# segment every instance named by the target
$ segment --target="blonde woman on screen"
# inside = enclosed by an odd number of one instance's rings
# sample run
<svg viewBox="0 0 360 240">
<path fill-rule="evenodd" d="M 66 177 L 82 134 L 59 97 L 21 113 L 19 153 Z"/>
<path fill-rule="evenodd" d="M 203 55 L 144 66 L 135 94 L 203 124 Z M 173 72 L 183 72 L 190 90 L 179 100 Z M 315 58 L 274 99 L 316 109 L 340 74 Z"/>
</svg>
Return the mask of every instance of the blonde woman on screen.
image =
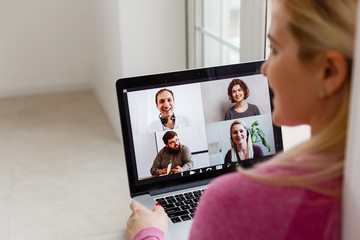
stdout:
<svg viewBox="0 0 360 240">
<path fill-rule="evenodd" d="M 236 163 L 245 168 L 251 167 L 257 162 L 256 158 L 257 159 L 264 156 L 263 152 L 260 146 L 252 143 L 251 136 L 249 131 L 245 123 L 239 120 L 235 120 L 230 126 L 230 137 L 231 149 L 227 152 L 225 156 L 224 163 L 227 164 Z"/>
</svg>

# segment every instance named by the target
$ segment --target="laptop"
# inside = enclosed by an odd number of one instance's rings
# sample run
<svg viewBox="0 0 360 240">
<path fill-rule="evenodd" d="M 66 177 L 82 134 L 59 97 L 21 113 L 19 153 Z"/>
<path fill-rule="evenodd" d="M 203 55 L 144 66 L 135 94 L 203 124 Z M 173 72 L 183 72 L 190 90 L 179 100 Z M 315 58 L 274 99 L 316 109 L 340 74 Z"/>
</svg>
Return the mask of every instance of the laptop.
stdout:
<svg viewBox="0 0 360 240">
<path fill-rule="evenodd" d="M 169 226 L 166 239 L 187 239 L 189 234 L 195 210 L 198 202 L 208 183 L 220 175 L 235 171 L 238 167 L 251 168 L 259 162 L 266 161 L 274 155 L 283 150 L 281 129 L 272 124 L 272 93 L 267 80 L 259 71 L 263 61 L 244 63 L 147 75 L 124 78 L 117 80 L 116 86 L 122 133 L 130 193 L 131 197 L 151 210 L 158 201 L 163 206 L 169 217 Z M 191 154 L 192 166 L 185 171 L 171 174 L 170 167 L 164 170 L 166 174 L 158 175 L 151 171 L 156 157 L 165 146 L 163 139 L 164 134 L 169 131 L 174 131 L 177 135 L 181 145 L 185 145 Z M 229 154 L 232 148 L 230 127 L 235 121 L 244 123 L 252 143 L 261 154 L 254 154 L 245 160 L 233 159 L 229 160 Z M 249 109 L 258 109 L 248 114 L 239 115 L 233 114 L 235 103 L 230 100 L 228 93 L 229 85 L 234 79 L 238 79 L 245 83 L 249 91 L 246 101 Z M 171 90 L 173 99 L 172 108 L 175 124 L 173 130 L 165 127 L 156 103 L 156 94 L 162 89 Z M 230 119 L 228 112 L 232 112 Z"/>
</svg>

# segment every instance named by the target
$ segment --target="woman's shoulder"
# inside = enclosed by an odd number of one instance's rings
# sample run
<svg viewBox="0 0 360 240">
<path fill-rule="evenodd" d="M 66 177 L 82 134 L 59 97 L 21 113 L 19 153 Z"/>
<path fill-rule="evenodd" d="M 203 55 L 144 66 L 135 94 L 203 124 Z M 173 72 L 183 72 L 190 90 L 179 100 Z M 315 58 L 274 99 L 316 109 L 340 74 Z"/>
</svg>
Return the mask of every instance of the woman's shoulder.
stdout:
<svg viewBox="0 0 360 240">
<path fill-rule="evenodd" d="M 248 107 L 254 108 L 258 108 L 257 105 L 247 102 L 248 103 Z"/>
<path fill-rule="evenodd" d="M 223 191 L 227 194 L 239 194 L 239 193 L 248 195 L 251 198 L 255 196 L 259 198 L 259 194 L 261 191 L 261 197 L 276 196 L 280 197 L 289 194 L 293 195 L 304 194 L 305 190 L 299 187 L 283 186 L 272 184 L 268 184 L 261 181 L 256 180 L 256 178 L 249 177 L 241 172 L 234 172 L 232 173 L 223 175 L 215 179 L 209 186 L 210 194 L 212 191 L 216 192 Z M 270 166 L 263 166 L 257 167 L 247 170 L 250 175 L 255 175 L 269 177 L 275 177 L 290 176 L 306 174 L 308 171 L 300 169 L 296 169 L 278 166 Z M 334 186 L 335 187 L 341 184 L 341 180 L 336 180 Z M 279 195 L 272 195 L 275 193 L 279 193 Z"/>
<path fill-rule="evenodd" d="M 260 114 L 259 107 L 258 109 L 257 105 L 249 103 L 248 104 L 248 111 L 251 111 L 257 113 L 255 114 Z"/>
<path fill-rule="evenodd" d="M 261 146 L 257 145 L 258 144 L 253 144 L 253 148 L 254 150 L 258 150 L 261 149 Z"/>
<path fill-rule="evenodd" d="M 235 105 L 231 106 L 226 112 L 226 114 L 228 114 L 236 112 L 234 109 L 234 107 Z"/>
<path fill-rule="evenodd" d="M 269 239 L 298 239 L 309 234 L 315 234 L 311 239 L 325 239 L 322 237 L 327 226 L 331 228 L 332 233 L 336 234 L 339 226 L 340 212 L 340 199 L 333 198 L 318 194 L 313 193 L 299 187 L 290 187 L 267 184 L 252 179 L 240 172 L 234 172 L 220 177 L 211 183 L 205 192 L 200 202 L 198 211 L 194 222 L 197 227 L 201 226 L 202 221 L 210 218 L 217 219 L 213 224 L 209 219 L 205 227 L 207 227 L 211 224 L 215 226 L 219 221 L 228 226 L 227 230 L 220 233 L 227 235 L 226 239 L 245 239 L 250 236 L 254 239 L 263 239 L 266 237 Z M 282 174 L 283 169 L 279 168 L 266 166 L 255 169 L 249 171 L 256 173 L 270 175 L 277 175 Z M 243 233 L 238 231 L 239 227 L 247 230 Z M 197 234 L 194 229 L 194 236 Z M 201 230 L 200 235 L 204 233 Z"/>
<path fill-rule="evenodd" d="M 308 215 L 316 211 L 321 215 L 314 214 L 314 219 L 318 218 L 322 220 L 321 216 L 326 213 L 338 213 L 340 204 L 340 199 L 335 197 L 324 195 L 320 193 L 316 193 L 301 187 L 293 186 L 282 186 L 259 181 L 251 178 L 240 172 L 235 172 L 230 174 L 224 175 L 218 178 L 210 184 L 203 197 L 203 204 L 215 208 L 219 208 L 218 204 L 221 203 L 223 211 L 226 211 L 229 215 L 234 209 L 238 209 L 246 217 L 256 214 L 266 215 L 270 217 L 277 212 L 282 212 L 282 216 L 279 215 L 277 220 L 280 224 L 285 218 L 291 220 L 293 215 L 300 209 L 305 210 L 298 217 L 305 221 Z M 284 170 L 280 168 L 271 167 L 262 167 L 257 169 L 246 170 L 258 174 L 281 176 Z M 278 206 L 278 210 L 268 206 Z M 337 182 L 335 185 L 338 186 Z"/>
<path fill-rule="evenodd" d="M 236 111 L 234 110 L 234 106 L 232 106 L 232 107 L 228 109 L 225 113 L 225 120 L 228 120 L 236 118 L 235 115 L 236 115 Z"/>
<path fill-rule="evenodd" d="M 265 193 L 265 189 L 269 190 L 274 187 L 252 180 L 240 172 L 234 172 L 232 173 L 226 174 L 217 178 L 212 182 L 209 185 L 206 191 L 206 195 L 210 195 L 214 198 L 222 199 L 222 201 L 226 201 L 229 199 L 234 199 L 238 198 L 242 201 L 247 201 L 254 197 L 258 195 L 259 191 Z M 241 196 L 249 196 L 245 198 Z"/>
<path fill-rule="evenodd" d="M 272 165 L 261 165 L 257 167 L 249 170 L 222 175 L 211 182 L 201 199 L 195 216 L 190 239 L 293 239 L 303 239 L 303 236 L 313 236 L 308 239 L 330 239 L 323 234 L 337 235 L 339 229 L 340 213 L 340 199 L 323 195 L 319 193 L 315 193 L 300 187 L 292 186 L 284 186 L 276 185 L 257 180 L 248 175 L 254 174 L 266 176 L 281 176 L 291 174 L 303 174 L 302 170 L 288 168 Z M 214 231 L 207 231 L 210 229 L 221 229 Z M 227 226 L 227 228 L 219 228 L 219 226 Z M 240 231 L 237 229 L 246 229 L 246 231 Z M 330 232 L 325 231 L 331 228 Z"/>
</svg>

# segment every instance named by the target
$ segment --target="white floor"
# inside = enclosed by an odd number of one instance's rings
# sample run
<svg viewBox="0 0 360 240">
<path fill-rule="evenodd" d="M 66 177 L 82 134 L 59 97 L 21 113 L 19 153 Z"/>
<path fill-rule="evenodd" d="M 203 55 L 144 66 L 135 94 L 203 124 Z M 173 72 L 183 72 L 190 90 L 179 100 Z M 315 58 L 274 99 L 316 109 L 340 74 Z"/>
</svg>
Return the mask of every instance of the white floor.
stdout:
<svg viewBox="0 0 360 240">
<path fill-rule="evenodd" d="M 91 91 L 63 93 L 25 97 L 19 97 L 0 99 L 0 240 L 115 240 L 124 239 L 124 230 L 130 211 L 128 207 L 130 200 L 128 189 L 123 151 L 122 146 L 94 95 Z"/>
</svg>

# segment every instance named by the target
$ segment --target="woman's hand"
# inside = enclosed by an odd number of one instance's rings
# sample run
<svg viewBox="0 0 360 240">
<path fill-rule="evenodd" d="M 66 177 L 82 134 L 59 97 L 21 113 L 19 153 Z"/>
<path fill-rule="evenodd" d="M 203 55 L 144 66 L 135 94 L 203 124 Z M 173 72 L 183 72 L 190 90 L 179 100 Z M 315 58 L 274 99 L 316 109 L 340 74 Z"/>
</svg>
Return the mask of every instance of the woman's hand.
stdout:
<svg viewBox="0 0 360 240">
<path fill-rule="evenodd" d="M 166 235 L 168 225 L 168 221 L 167 216 L 164 210 L 161 206 L 155 205 L 152 212 L 147 209 L 138 202 L 133 202 L 129 205 L 133 213 L 129 219 L 127 223 L 127 227 L 125 233 L 127 240 L 132 240 L 139 231 L 145 228 L 150 227 L 155 227 L 161 229 Z"/>
</svg>

